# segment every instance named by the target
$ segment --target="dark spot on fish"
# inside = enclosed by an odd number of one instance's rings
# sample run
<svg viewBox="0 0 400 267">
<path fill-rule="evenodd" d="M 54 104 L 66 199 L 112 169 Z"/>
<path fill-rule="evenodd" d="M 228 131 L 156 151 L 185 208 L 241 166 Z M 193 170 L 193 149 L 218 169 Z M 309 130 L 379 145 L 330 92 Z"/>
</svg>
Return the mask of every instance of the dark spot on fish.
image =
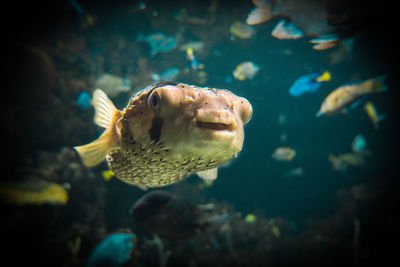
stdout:
<svg viewBox="0 0 400 267">
<path fill-rule="evenodd" d="M 163 125 L 163 121 L 162 117 L 156 116 L 153 118 L 152 125 L 152 126 L 150 130 L 149 129 L 150 138 L 156 142 L 158 142 L 160 138 L 161 134 L 161 130 Z"/>
<path fill-rule="evenodd" d="M 187 161 L 180 164 L 183 166 L 187 165 L 190 161 L 191 160 L 187 160 Z"/>
</svg>

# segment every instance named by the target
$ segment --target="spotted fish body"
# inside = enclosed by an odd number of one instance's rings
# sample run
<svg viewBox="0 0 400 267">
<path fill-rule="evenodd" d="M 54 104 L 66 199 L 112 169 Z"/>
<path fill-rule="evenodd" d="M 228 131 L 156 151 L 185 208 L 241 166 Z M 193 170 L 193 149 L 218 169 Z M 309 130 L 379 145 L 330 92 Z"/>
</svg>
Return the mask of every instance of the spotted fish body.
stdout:
<svg viewBox="0 0 400 267">
<path fill-rule="evenodd" d="M 110 168 L 118 178 L 127 183 L 139 186 L 144 189 L 148 187 L 160 187 L 175 183 L 185 178 L 191 174 L 198 173 L 201 178 L 216 179 L 216 168 L 236 156 L 242 148 L 244 137 L 243 125 L 250 119 L 252 112 L 252 107 L 246 99 L 237 96 L 229 91 L 209 88 L 202 88 L 181 83 L 167 82 L 150 86 L 139 92 L 131 98 L 124 110 L 120 111 L 116 110 L 109 99 L 103 94 L 96 90 L 92 99 L 97 100 L 94 104 L 98 116 L 95 122 L 107 129 L 101 137 L 88 145 L 76 147 L 85 165 L 90 167 L 98 164 L 106 157 Z"/>
<path fill-rule="evenodd" d="M 220 160 L 214 160 L 213 157 L 206 158 L 202 156 L 195 158 L 186 157 L 182 159 L 173 160 L 169 159 L 169 150 L 164 146 L 163 142 L 153 142 L 149 140 L 141 140 L 150 142 L 145 142 L 141 145 L 137 145 L 127 146 L 123 149 L 117 149 L 110 152 L 106 157 L 110 168 L 118 178 L 130 184 L 148 187 L 159 187 L 171 184 L 183 179 L 193 173 L 212 168 L 222 164 L 230 159 Z"/>
</svg>

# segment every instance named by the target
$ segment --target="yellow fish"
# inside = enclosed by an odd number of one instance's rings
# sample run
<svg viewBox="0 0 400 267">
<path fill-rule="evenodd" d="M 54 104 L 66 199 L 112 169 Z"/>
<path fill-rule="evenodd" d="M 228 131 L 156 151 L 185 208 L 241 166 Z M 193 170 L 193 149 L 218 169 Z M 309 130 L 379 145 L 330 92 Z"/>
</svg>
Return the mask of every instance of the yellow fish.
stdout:
<svg viewBox="0 0 400 267">
<path fill-rule="evenodd" d="M 381 121 L 387 116 L 385 115 L 380 115 L 371 101 L 369 101 L 364 105 L 364 109 L 368 116 L 372 122 L 374 126 L 375 130 L 377 130 L 379 125 L 378 125 L 380 121 Z"/>
<path fill-rule="evenodd" d="M 347 85 L 342 86 L 336 89 L 327 96 L 323 102 L 320 109 L 315 116 L 319 117 L 323 115 L 331 115 L 340 112 L 345 112 L 345 108 L 352 104 L 362 96 L 367 94 L 374 93 L 385 92 L 386 88 L 384 84 L 385 76 L 379 76 L 379 77 L 367 80 L 363 82 Z"/>
<path fill-rule="evenodd" d="M 247 214 L 244 219 L 246 223 L 255 223 L 257 219 L 256 215 L 249 213 L 251 214 Z"/>
<path fill-rule="evenodd" d="M 36 179 L 29 179 L 19 183 L 7 183 L 5 182 L 0 184 L 0 199 L 2 199 L 6 202 L 11 204 L 20 205 L 25 205 L 30 204 L 34 205 L 51 204 L 53 205 L 58 204 L 66 204 L 68 200 L 68 193 L 63 186 L 56 183 L 50 182 L 44 180 Z"/>
<path fill-rule="evenodd" d="M 117 178 L 127 183 L 135 185 L 141 188 L 165 186 L 179 181 L 196 172 L 201 178 L 211 180 L 217 178 L 217 167 L 232 159 L 241 151 L 244 139 L 244 125 L 249 121 L 252 114 L 252 106 L 245 98 L 239 97 L 227 90 L 198 87 L 181 83 L 164 82 L 152 85 L 140 91 L 133 96 L 123 110 L 117 110 L 106 94 L 99 89 L 94 91 L 92 102 L 95 109 L 95 124 L 107 128 L 98 139 L 86 145 L 74 147 L 80 155 L 84 165 L 91 167 L 99 164 L 106 158 L 110 168 Z"/>
<path fill-rule="evenodd" d="M 253 79 L 255 75 L 256 75 L 260 68 L 259 66 L 254 63 L 250 61 L 245 61 L 247 62 L 243 62 L 238 65 L 237 66 L 233 72 L 233 74 L 234 78 L 241 81 L 249 79 Z"/>
<path fill-rule="evenodd" d="M 293 149 L 289 147 L 278 147 L 274 152 L 272 155 L 272 158 L 278 161 L 289 161 L 293 160 L 296 154 L 296 151 Z"/>
<path fill-rule="evenodd" d="M 249 39 L 256 34 L 256 31 L 250 26 L 246 24 L 239 21 L 235 21 L 231 26 L 230 29 L 230 33 L 237 37 L 241 38 L 242 39 Z"/>
</svg>

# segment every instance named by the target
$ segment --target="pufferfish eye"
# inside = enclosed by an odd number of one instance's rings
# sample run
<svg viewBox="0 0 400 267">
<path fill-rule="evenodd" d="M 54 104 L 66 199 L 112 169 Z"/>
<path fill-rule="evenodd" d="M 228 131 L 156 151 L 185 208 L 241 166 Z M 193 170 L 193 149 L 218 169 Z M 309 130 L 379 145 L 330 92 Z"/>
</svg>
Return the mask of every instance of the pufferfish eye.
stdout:
<svg viewBox="0 0 400 267">
<path fill-rule="evenodd" d="M 154 110 L 158 108 L 159 107 L 161 103 L 161 99 L 159 93 L 157 91 L 153 91 L 149 96 L 147 102 L 147 103 L 150 108 Z"/>
</svg>

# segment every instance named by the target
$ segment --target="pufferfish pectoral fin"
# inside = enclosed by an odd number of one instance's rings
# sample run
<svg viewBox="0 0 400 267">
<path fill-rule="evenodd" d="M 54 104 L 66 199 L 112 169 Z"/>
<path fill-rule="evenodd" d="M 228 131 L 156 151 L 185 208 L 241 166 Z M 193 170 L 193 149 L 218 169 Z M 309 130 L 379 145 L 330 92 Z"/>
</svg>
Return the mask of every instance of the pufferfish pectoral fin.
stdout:
<svg viewBox="0 0 400 267">
<path fill-rule="evenodd" d="M 197 175 L 202 179 L 208 181 L 212 181 L 216 179 L 217 177 L 218 172 L 218 168 L 212 168 L 214 169 L 210 169 L 202 171 L 197 172 Z"/>
<path fill-rule="evenodd" d="M 136 184 L 134 185 L 138 186 L 141 190 L 146 191 L 148 190 L 148 187 L 146 185 L 140 184 Z"/>
<path fill-rule="evenodd" d="M 101 163 L 105 158 L 105 157 L 110 151 L 118 146 L 118 139 L 117 134 L 115 128 L 115 124 L 122 114 L 121 111 L 117 110 L 111 101 L 103 91 L 99 89 L 96 89 L 93 94 L 93 98 L 92 103 L 95 109 L 95 116 L 94 120 L 96 124 L 106 129 L 100 137 L 92 142 L 88 144 L 80 146 L 75 146 L 74 148 L 79 154 L 83 162 L 86 167 L 92 167 Z"/>
</svg>

